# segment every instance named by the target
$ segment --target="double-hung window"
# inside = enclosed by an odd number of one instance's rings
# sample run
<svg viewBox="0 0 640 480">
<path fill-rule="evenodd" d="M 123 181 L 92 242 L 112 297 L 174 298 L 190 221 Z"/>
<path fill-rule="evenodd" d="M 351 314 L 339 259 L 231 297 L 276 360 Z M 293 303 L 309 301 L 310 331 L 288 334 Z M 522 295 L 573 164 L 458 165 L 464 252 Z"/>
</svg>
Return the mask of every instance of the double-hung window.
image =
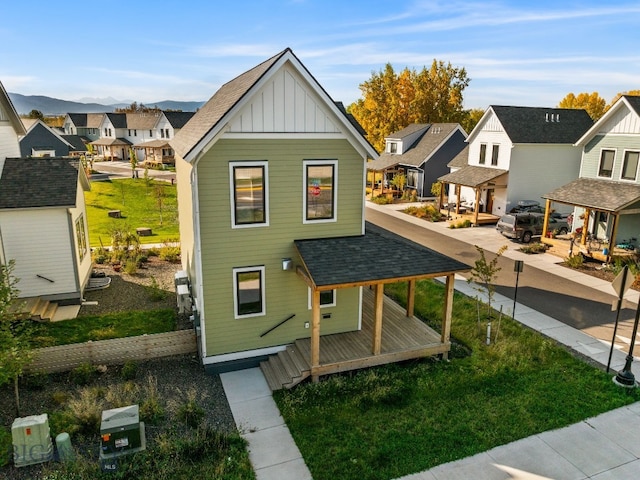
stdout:
<svg viewBox="0 0 640 480">
<path fill-rule="evenodd" d="M 635 181 L 637 177 L 638 168 L 640 152 L 636 151 L 626 151 L 624 156 L 623 169 L 622 167 L 621 179 Z"/>
<path fill-rule="evenodd" d="M 491 165 L 493 166 L 497 166 L 498 164 L 499 150 L 499 145 L 493 145 L 492 148 L 492 152 Z"/>
<path fill-rule="evenodd" d="M 598 176 L 603 177 L 612 177 L 613 168 L 615 156 L 615 150 L 604 149 L 601 151 L 600 162 L 598 172 Z"/>
<path fill-rule="evenodd" d="M 247 162 L 230 162 L 230 179 L 232 228 L 238 228 L 260 226 L 268 226 L 268 163 L 265 161 Z"/>
<path fill-rule="evenodd" d="M 486 155 L 487 145 L 485 144 L 480 144 L 479 164 L 482 165 L 484 165 L 486 161 Z"/>
<path fill-rule="evenodd" d="M 338 164 L 337 160 L 308 160 L 304 162 L 304 182 L 303 189 L 304 193 L 303 210 L 303 223 L 328 222 L 333 222 L 337 220 L 337 213 L 336 208 L 337 200 L 337 168 Z"/>
<path fill-rule="evenodd" d="M 234 299 L 234 310 L 235 318 L 245 318 L 266 315 L 265 290 L 265 266 L 255 266 L 251 267 L 233 268 L 233 275 Z"/>
</svg>

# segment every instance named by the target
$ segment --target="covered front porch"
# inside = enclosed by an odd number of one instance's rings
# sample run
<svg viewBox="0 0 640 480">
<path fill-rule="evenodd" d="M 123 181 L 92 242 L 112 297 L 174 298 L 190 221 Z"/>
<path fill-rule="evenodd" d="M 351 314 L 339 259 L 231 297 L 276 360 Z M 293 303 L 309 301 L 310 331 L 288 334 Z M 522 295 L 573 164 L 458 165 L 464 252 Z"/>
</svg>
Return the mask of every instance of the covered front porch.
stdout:
<svg viewBox="0 0 640 480">
<path fill-rule="evenodd" d="M 293 241 L 301 262 L 296 269 L 298 275 L 311 290 L 311 338 L 299 340 L 285 352 L 278 354 L 284 370 L 296 368 L 298 377 L 311 376 L 315 382 L 323 375 L 438 354 L 446 355 L 450 348 L 450 334 L 455 273 L 470 271 L 469 266 L 367 222 L 364 235 L 300 240 Z M 363 290 L 361 327 L 358 331 L 321 336 L 321 292 L 359 287 Z M 416 280 L 445 276 L 446 289 L 443 303 L 441 334 L 436 333 L 413 316 Z M 408 283 L 407 306 L 404 311 L 384 297 L 384 284 L 404 281 Z"/>
<path fill-rule="evenodd" d="M 444 318 L 440 334 L 414 315 L 408 316 L 407 311 L 387 296 L 383 296 L 382 314 L 382 327 L 380 333 L 379 353 L 374 354 L 375 344 L 376 292 L 375 288 L 362 287 L 362 326 L 358 331 L 320 336 L 318 365 L 312 369 L 311 360 L 313 354 L 311 338 L 298 339 L 285 350 L 261 365 L 263 371 L 271 389 L 290 388 L 312 375 L 325 375 L 436 355 L 442 355 L 446 357 L 450 349 L 449 332 L 449 325 Z"/>
</svg>

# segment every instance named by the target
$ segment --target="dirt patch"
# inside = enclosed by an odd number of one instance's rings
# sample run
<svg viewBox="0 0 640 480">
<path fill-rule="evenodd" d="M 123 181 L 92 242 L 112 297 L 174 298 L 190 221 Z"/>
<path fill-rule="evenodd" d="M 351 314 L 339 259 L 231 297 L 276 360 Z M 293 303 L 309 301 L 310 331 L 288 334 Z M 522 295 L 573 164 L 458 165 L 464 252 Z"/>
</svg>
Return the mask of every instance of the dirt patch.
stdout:
<svg viewBox="0 0 640 480">
<path fill-rule="evenodd" d="M 578 271 L 603 280 L 610 282 L 614 280 L 618 273 L 611 270 L 611 268 L 604 266 L 602 262 L 585 260 L 581 267 L 574 268 L 569 266 L 565 263 L 560 264 L 568 268 Z M 640 291 L 640 275 L 636 277 L 634 282 L 630 288 L 634 290 Z"/>
</svg>

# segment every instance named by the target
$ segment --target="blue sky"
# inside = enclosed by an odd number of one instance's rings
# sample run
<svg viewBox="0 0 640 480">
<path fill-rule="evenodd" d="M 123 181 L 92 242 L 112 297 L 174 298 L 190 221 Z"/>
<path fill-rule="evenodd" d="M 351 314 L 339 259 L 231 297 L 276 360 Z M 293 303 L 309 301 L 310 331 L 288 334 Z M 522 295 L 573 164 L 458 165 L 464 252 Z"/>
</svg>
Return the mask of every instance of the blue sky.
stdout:
<svg viewBox="0 0 640 480">
<path fill-rule="evenodd" d="M 465 108 L 484 108 L 492 104 L 554 107 L 567 93 L 598 92 L 608 103 L 616 93 L 640 88 L 640 57 L 639 40 L 640 2 L 580 1 L 464 1 L 289 0 L 277 1 L 153 0 L 94 2 L 35 0 L 28 2 L 3 2 L 0 19 L 0 80 L 8 91 L 28 95 L 45 95 L 68 100 L 111 97 L 121 101 L 136 101 L 149 104 L 165 99 L 206 101 L 222 84 L 289 46 L 331 96 L 347 105 L 361 97 L 359 85 L 390 62 L 398 72 L 406 67 L 419 69 L 437 59 L 465 69 L 471 81 L 464 94 Z"/>
</svg>

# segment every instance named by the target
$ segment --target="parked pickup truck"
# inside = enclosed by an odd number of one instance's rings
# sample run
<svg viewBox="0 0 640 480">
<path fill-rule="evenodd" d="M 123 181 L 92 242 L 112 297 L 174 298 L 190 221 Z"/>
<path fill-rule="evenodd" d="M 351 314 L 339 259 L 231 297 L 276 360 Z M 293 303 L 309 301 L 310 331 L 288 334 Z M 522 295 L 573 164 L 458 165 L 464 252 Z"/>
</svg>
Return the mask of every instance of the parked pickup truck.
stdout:
<svg viewBox="0 0 640 480">
<path fill-rule="evenodd" d="M 497 231 L 506 237 L 526 243 L 529 243 L 534 236 L 541 236 L 544 222 L 544 214 L 538 213 L 514 213 L 502 216 L 496 226 Z M 547 230 L 550 232 L 555 232 L 559 234 L 566 234 L 569 229 L 567 222 L 561 219 L 550 217 Z"/>
</svg>

